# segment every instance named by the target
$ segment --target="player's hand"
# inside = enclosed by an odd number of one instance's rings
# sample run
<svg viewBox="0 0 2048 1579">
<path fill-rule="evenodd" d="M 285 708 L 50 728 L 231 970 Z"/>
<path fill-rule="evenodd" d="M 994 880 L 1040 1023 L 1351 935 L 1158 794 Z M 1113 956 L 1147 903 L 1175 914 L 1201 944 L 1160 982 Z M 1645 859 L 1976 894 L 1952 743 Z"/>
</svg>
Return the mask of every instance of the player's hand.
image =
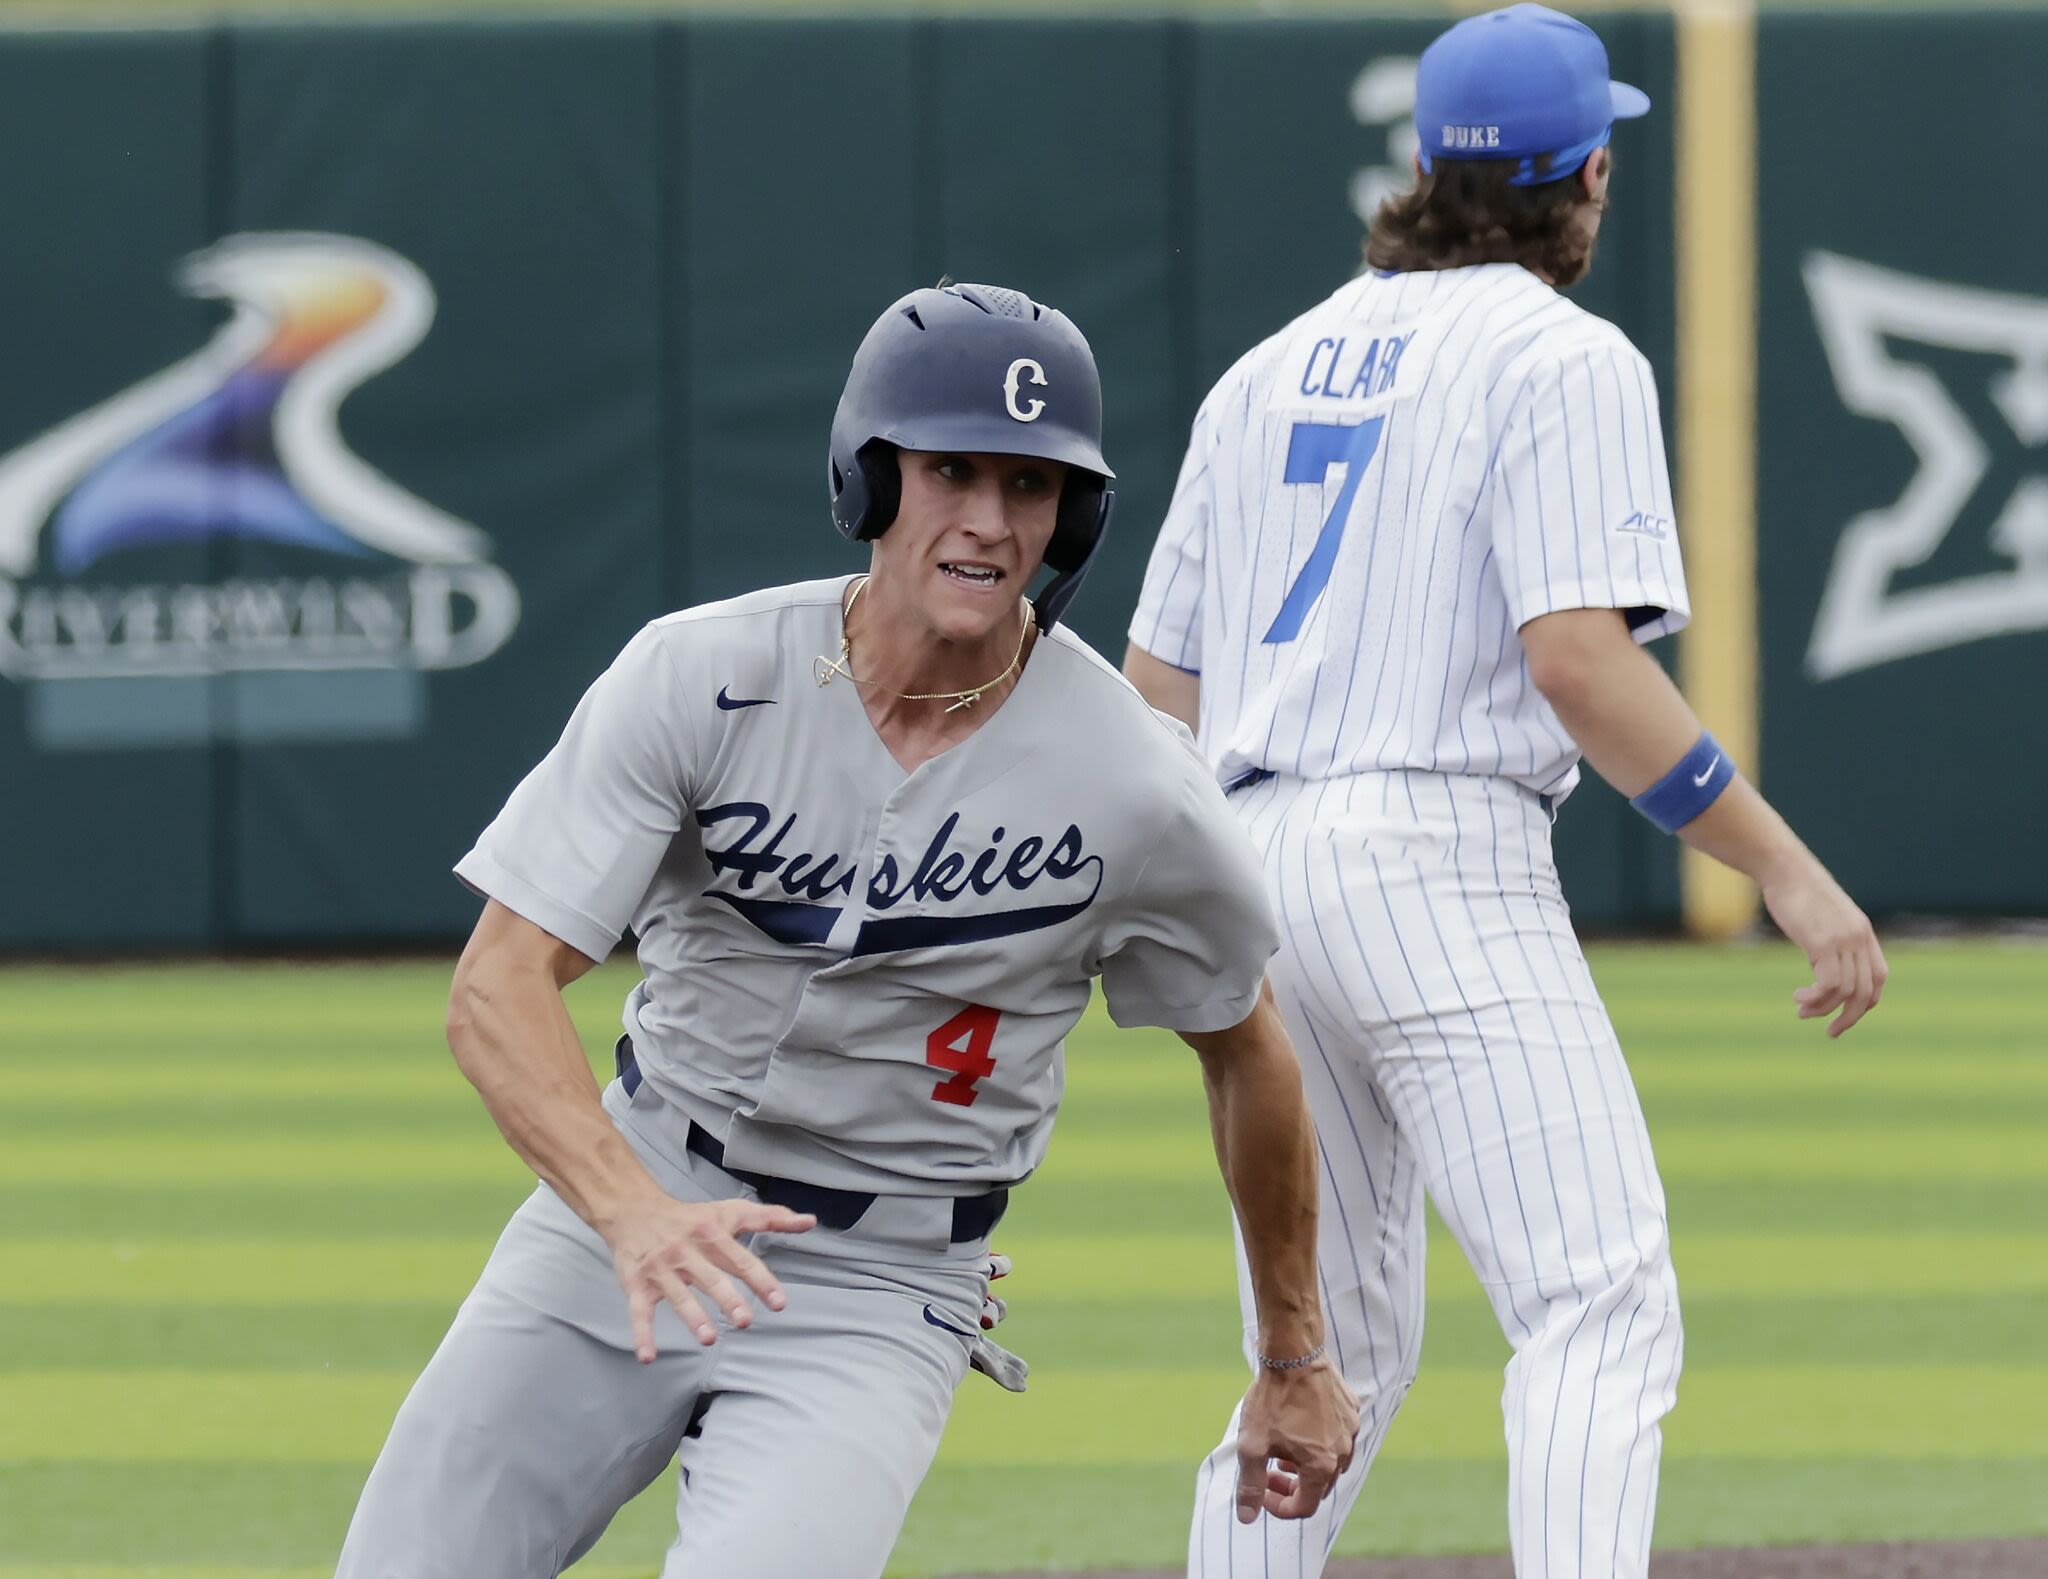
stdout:
<svg viewBox="0 0 2048 1579">
<path fill-rule="evenodd" d="M 642 1364 L 652 1363 L 657 1353 L 654 1332 L 654 1313 L 663 1302 L 671 1306 L 704 1346 L 716 1342 L 717 1328 L 698 1296 L 706 1296 L 740 1329 L 752 1324 L 753 1311 L 734 1279 L 745 1285 L 768 1309 L 782 1310 L 787 1300 L 777 1280 L 737 1236 L 759 1232 L 801 1233 L 815 1226 L 816 1217 L 758 1201 L 739 1199 L 690 1204 L 658 1193 L 623 1213 L 606 1231 L 617 1276 L 627 1298 L 636 1355 Z"/>
<path fill-rule="evenodd" d="M 1262 1370 L 1244 1400 L 1237 1443 L 1239 1466 L 1236 1513 L 1240 1523 L 1251 1524 L 1263 1510 L 1286 1520 L 1311 1516 L 1352 1461 L 1360 1419 L 1357 1401 L 1333 1365 L 1325 1358 L 1301 1370 Z"/>
<path fill-rule="evenodd" d="M 992 1253 L 989 1257 L 988 1281 L 990 1286 L 985 1295 L 979 1323 L 983 1332 L 991 1331 L 1007 1316 L 1007 1302 L 993 1293 L 993 1284 L 1011 1274 L 1013 1267 L 1010 1257 Z"/>
<path fill-rule="evenodd" d="M 1007 1390 L 1020 1393 L 1026 1390 L 1029 1372 L 1028 1362 L 987 1335 L 1003 1320 L 1007 1313 L 1007 1302 L 990 1291 L 985 1296 L 979 1322 L 981 1333 L 970 1342 L 970 1366 Z M 1013 1265 L 1007 1256 L 992 1254 L 989 1259 L 989 1284 L 1009 1275 Z"/>
<path fill-rule="evenodd" d="M 1806 954 L 1815 975 L 1812 983 L 1793 992 L 1800 1019 L 1818 1018 L 1840 1011 L 1827 1028 L 1831 1038 L 1849 1030 L 1880 1000 L 1888 975 L 1888 966 L 1869 919 L 1818 862 L 1808 858 L 1788 876 L 1765 881 L 1760 891 L 1773 921 Z"/>
</svg>

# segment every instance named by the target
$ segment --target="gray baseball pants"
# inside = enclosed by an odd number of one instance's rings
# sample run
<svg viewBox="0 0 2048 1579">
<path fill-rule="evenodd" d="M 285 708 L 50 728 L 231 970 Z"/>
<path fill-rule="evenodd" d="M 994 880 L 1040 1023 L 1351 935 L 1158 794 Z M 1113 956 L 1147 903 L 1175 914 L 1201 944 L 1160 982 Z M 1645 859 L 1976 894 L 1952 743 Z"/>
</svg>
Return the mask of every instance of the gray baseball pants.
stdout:
<svg viewBox="0 0 2048 1579">
<path fill-rule="evenodd" d="M 540 1579 L 560 1573 L 592 1547 L 616 1512 L 680 1454 L 677 1535 L 662 1568 L 663 1579 L 868 1579 L 882 1572 L 914 1492 L 931 1464 L 978 1325 L 987 1268 L 985 1241 L 950 1245 L 951 1202 L 882 1196 L 852 1230 L 756 1236 L 751 1244 L 783 1284 L 789 1305 L 736 1330 L 721 1315 L 718 1343 L 703 1349 L 669 1308 L 657 1313 L 658 1360 L 642 1367 L 633 1355 L 626 1303 L 603 1240 L 543 1185 L 518 1209 L 436 1353 L 404 1402 L 357 1505 L 336 1579 Z M 604 1093 L 607 1109 L 665 1189 L 686 1202 L 750 1196 L 750 1188 L 698 1155 L 656 1149 L 650 1114 L 663 1100 L 648 1083 L 629 1098 L 616 1082 Z"/>
</svg>

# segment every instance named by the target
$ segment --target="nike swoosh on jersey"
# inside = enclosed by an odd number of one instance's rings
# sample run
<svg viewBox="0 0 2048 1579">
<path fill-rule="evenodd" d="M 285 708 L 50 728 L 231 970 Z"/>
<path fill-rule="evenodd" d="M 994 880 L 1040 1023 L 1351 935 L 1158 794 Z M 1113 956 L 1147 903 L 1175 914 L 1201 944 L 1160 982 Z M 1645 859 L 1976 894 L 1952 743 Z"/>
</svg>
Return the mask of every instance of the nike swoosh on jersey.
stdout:
<svg viewBox="0 0 2048 1579">
<path fill-rule="evenodd" d="M 923 1307 L 924 1320 L 929 1324 L 960 1336 L 974 1338 L 976 1334 L 957 1327 L 937 1316 L 929 1303 Z"/>
<path fill-rule="evenodd" d="M 775 699 L 770 698 L 758 699 L 735 699 L 730 697 L 726 688 L 722 687 L 716 699 L 717 705 L 721 710 L 735 710 L 766 705 L 775 705 Z"/>
</svg>

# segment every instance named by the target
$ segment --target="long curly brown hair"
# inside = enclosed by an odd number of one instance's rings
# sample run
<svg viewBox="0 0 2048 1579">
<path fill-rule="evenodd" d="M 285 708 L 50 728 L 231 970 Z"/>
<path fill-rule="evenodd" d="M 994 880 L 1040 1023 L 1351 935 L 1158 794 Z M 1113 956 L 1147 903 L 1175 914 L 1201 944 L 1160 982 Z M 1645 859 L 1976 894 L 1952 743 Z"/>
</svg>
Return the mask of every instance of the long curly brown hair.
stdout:
<svg viewBox="0 0 2048 1579">
<path fill-rule="evenodd" d="M 1562 289 L 1583 278 L 1592 263 L 1597 229 L 1593 222 L 1607 205 L 1590 197 L 1575 174 L 1532 186 L 1510 185 L 1518 160 L 1454 160 L 1438 158 L 1409 191 L 1384 199 L 1373 217 L 1365 246 L 1365 260 L 1374 268 L 1398 272 L 1425 271 L 1492 262 L 1519 263 Z"/>
</svg>

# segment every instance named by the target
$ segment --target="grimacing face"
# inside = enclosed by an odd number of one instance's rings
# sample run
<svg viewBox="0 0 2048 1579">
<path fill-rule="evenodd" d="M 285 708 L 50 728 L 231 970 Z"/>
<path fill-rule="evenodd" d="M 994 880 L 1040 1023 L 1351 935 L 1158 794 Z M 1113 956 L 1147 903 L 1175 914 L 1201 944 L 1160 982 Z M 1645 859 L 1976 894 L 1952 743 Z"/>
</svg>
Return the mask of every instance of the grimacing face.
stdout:
<svg viewBox="0 0 2048 1579">
<path fill-rule="evenodd" d="M 886 580 L 894 603 L 915 610 L 938 639 L 975 643 L 1006 627 L 1052 539 L 1066 468 L 1061 462 L 1008 454 L 900 451 L 901 497 L 896 518 L 874 545 L 873 569 L 878 585 Z"/>
</svg>

